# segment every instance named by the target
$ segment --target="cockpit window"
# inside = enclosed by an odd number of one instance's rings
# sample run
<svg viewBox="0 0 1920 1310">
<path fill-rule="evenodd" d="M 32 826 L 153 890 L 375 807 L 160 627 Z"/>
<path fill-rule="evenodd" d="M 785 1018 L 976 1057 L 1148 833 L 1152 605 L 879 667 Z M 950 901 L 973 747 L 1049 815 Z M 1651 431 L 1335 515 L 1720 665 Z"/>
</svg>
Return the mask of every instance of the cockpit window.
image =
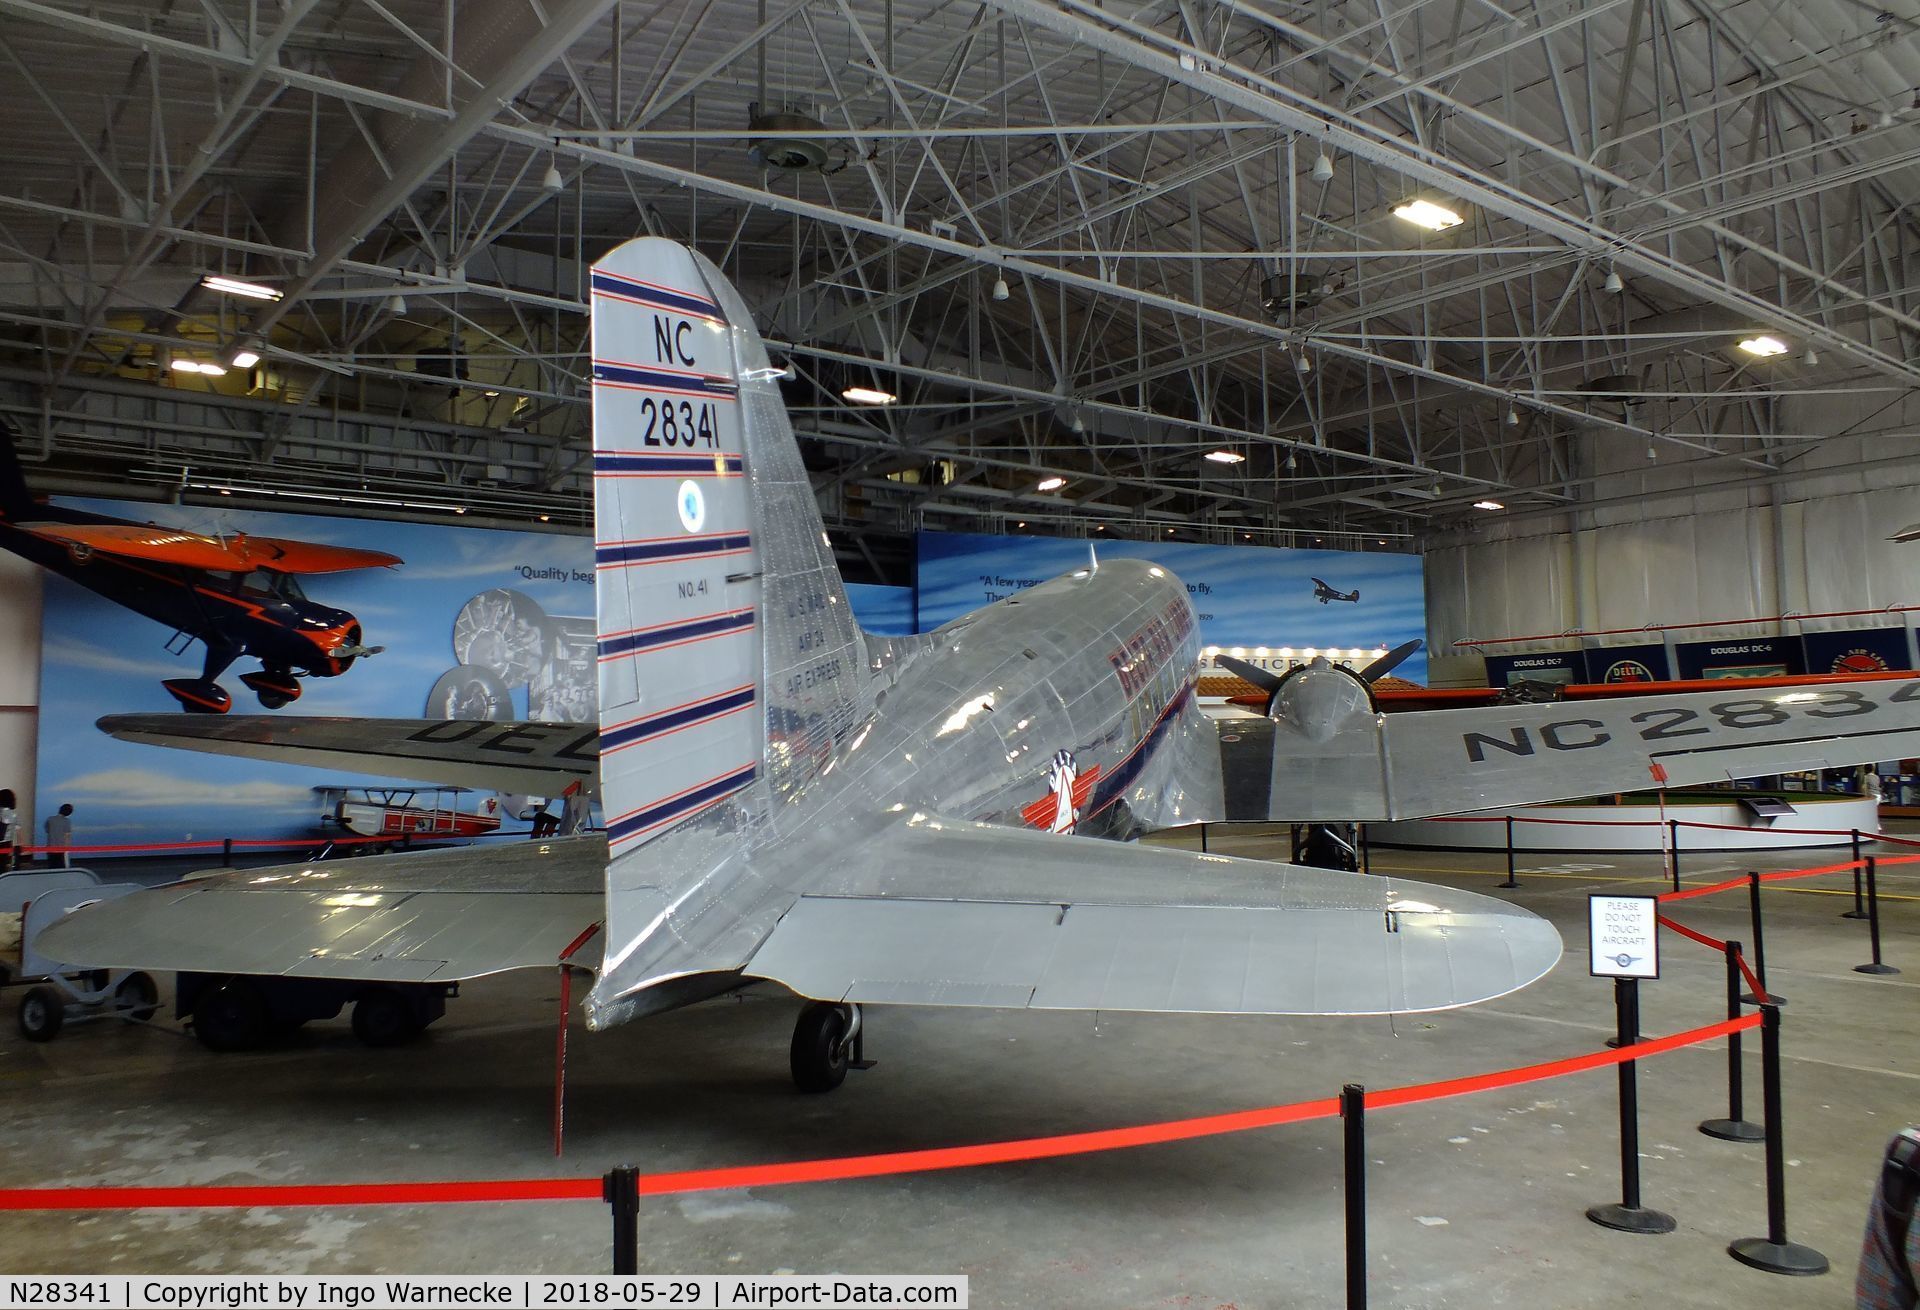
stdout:
<svg viewBox="0 0 1920 1310">
<path fill-rule="evenodd" d="M 294 576 L 267 570 L 254 570 L 237 578 L 238 586 L 243 590 L 269 595 L 287 601 L 301 601 L 305 599 L 303 590 Z"/>
</svg>

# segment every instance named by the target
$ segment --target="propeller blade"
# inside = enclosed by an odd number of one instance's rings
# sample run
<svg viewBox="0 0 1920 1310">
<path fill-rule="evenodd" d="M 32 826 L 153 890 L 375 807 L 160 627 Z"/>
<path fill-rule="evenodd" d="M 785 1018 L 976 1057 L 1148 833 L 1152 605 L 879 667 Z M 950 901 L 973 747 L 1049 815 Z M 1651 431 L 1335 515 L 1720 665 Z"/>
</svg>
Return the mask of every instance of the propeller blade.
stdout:
<svg viewBox="0 0 1920 1310">
<path fill-rule="evenodd" d="M 1215 656 L 1216 664 L 1227 669 L 1257 687 L 1262 691 L 1271 694 L 1280 684 L 1281 678 L 1269 671 L 1236 658 L 1222 654 Z"/>
<path fill-rule="evenodd" d="M 1370 684 L 1389 673 L 1420 649 L 1423 643 L 1420 639 L 1413 639 L 1396 647 L 1358 672 L 1362 680 Z"/>
</svg>

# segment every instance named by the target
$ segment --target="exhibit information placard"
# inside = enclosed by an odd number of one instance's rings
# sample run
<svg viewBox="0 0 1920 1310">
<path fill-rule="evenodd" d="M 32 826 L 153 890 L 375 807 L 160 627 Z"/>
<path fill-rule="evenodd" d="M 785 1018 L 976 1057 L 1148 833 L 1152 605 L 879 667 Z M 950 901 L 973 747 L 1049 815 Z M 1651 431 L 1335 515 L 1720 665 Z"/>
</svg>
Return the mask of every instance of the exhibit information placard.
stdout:
<svg viewBox="0 0 1920 1310">
<path fill-rule="evenodd" d="M 1599 977 L 1653 979 L 1659 977 L 1658 958 L 1657 896 L 1652 895 L 1591 894 L 1589 898 L 1590 974 Z"/>
</svg>

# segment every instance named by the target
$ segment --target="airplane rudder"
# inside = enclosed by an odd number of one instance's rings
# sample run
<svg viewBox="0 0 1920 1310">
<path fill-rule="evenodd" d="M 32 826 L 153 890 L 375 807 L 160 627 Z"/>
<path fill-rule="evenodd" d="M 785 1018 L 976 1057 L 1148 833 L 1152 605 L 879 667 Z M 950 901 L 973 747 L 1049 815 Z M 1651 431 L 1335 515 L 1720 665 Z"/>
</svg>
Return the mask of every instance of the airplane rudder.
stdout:
<svg viewBox="0 0 1920 1310">
<path fill-rule="evenodd" d="M 708 290 L 692 251 L 674 242 L 644 237 L 609 252 L 591 271 L 597 625 L 602 743 L 602 799 L 615 856 L 720 803 L 755 781 L 761 760 L 760 556 L 748 490 L 738 363 L 727 316 Z"/>
</svg>

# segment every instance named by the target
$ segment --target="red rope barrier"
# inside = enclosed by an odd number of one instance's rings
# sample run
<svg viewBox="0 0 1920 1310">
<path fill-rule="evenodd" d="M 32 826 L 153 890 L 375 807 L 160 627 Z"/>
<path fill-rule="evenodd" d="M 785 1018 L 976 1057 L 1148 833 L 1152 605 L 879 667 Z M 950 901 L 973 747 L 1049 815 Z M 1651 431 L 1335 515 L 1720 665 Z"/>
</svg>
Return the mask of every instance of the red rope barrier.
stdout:
<svg viewBox="0 0 1920 1310">
<path fill-rule="evenodd" d="M 1517 1085 L 1577 1073 L 1649 1057 L 1758 1026 L 1763 1016 L 1755 1013 L 1659 1038 L 1645 1039 L 1632 1045 L 1509 1070 L 1368 1093 L 1365 1101 L 1369 1108 L 1387 1108 Z"/>
<path fill-rule="evenodd" d="M 641 1194 L 650 1195 L 846 1180 L 1035 1160 L 1174 1142 L 1336 1117 L 1339 1099 L 1327 1098 L 1150 1124 L 1001 1142 L 753 1166 L 726 1167 L 645 1175 L 639 1180 Z M 426 1183 L 178 1187 L 0 1188 L 0 1211 L 278 1206 L 293 1207 L 601 1199 L 600 1178 Z M 1369 1107 L 1389 1108 L 1543 1080 L 1657 1055 L 1757 1025 L 1761 1016 L 1754 1014 L 1623 1047 L 1514 1069 L 1385 1090 L 1367 1095 Z"/>
<path fill-rule="evenodd" d="M 0 1210 L 85 1210 L 108 1209 L 282 1207 L 583 1200 L 601 1200 L 600 1178 L 439 1182 L 302 1185 L 240 1185 L 234 1186 L 23 1188 L 0 1189 Z"/>
</svg>

